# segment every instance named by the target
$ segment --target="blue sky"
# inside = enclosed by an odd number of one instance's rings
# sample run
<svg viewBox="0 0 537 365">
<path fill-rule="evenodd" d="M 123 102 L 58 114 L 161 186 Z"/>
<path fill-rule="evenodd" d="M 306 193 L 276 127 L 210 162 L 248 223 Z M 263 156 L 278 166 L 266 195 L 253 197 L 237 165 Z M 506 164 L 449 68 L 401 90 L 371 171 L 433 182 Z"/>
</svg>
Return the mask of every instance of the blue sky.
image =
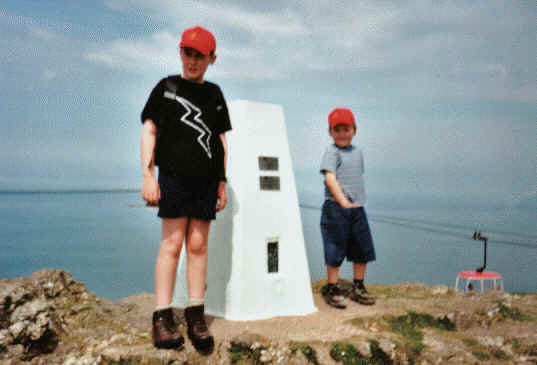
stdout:
<svg viewBox="0 0 537 365">
<path fill-rule="evenodd" d="M 199 24 L 212 30 L 217 39 L 217 61 L 205 76 L 221 86 L 227 100 L 246 99 L 283 105 L 299 193 L 314 196 L 322 192 L 318 165 L 324 148 L 329 142 L 326 117 L 332 108 L 345 105 L 354 111 L 358 121 L 358 135 L 355 140 L 365 152 L 367 190 L 372 194 L 419 194 L 431 196 L 460 196 L 493 199 L 511 204 L 537 201 L 537 74 L 535 64 L 535 44 L 537 8 L 535 1 L 309 1 L 201 1 L 141 0 L 49 1 L 3 0 L 0 11 L 1 51 L 0 79 L 2 131 L 0 138 L 0 189 L 136 188 L 140 186 L 139 151 L 140 113 L 152 87 L 165 75 L 179 73 L 181 68 L 176 46 L 183 28 Z"/>
</svg>

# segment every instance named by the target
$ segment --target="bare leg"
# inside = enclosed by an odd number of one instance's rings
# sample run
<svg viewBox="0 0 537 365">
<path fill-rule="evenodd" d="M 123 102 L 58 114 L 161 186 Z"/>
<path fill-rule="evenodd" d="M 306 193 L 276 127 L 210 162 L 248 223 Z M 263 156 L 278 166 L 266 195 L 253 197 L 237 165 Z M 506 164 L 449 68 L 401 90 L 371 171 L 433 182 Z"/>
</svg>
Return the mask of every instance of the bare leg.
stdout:
<svg viewBox="0 0 537 365">
<path fill-rule="evenodd" d="M 353 273 L 354 279 L 363 280 L 364 280 L 366 269 L 367 264 L 365 263 L 353 263 Z"/>
<path fill-rule="evenodd" d="M 205 292 L 207 270 L 208 244 L 208 237 L 211 221 L 207 221 L 193 218 L 191 218 L 189 222 L 186 237 L 187 267 L 187 273 L 188 293 L 190 298 L 200 299 L 204 298 Z"/>
<path fill-rule="evenodd" d="M 327 264 L 327 279 L 328 283 L 333 284 L 337 284 L 339 277 L 339 267 L 329 266 Z"/>
<path fill-rule="evenodd" d="M 175 283 L 177 267 L 179 257 L 187 228 L 188 218 L 183 217 L 179 218 L 166 218 L 162 219 L 162 233 L 161 244 L 155 267 L 155 306 L 161 306 L 169 305 L 171 303 L 173 291 Z"/>
</svg>

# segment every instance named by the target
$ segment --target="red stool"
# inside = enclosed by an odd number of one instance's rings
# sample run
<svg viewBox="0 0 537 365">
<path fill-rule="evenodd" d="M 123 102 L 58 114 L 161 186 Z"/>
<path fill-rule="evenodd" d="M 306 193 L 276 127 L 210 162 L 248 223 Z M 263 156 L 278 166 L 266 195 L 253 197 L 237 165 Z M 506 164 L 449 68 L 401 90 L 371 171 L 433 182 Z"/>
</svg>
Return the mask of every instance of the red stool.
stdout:
<svg viewBox="0 0 537 365">
<path fill-rule="evenodd" d="M 461 281 L 464 292 L 468 291 L 470 287 L 472 281 L 480 281 L 481 292 L 485 291 L 484 290 L 484 282 L 489 281 L 493 282 L 493 289 L 497 289 L 497 282 L 499 282 L 499 290 L 502 291 L 504 290 L 503 285 L 503 280 L 501 274 L 495 272 L 485 271 L 481 272 L 475 271 L 464 271 L 458 273 L 456 280 L 455 287 L 455 291 L 459 291 L 459 280 Z"/>
</svg>

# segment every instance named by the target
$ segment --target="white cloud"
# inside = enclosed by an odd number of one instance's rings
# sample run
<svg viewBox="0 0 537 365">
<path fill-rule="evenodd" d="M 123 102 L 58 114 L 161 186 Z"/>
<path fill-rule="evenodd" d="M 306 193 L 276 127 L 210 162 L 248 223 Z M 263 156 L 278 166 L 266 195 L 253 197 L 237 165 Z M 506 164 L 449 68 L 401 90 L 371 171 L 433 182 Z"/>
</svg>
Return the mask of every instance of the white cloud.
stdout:
<svg viewBox="0 0 537 365">
<path fill-rule="evenodd" d="M 142 72 L 167 74 L 180 72 L 181 66 L 177 48 L 178 38 L 169 32 L 160 32 L 148 37 L 132 40 L 121 39 L 109 42 L 89 50 L 84 56 L 85 60 L 118 70 L 137 73 Z M 268 79 L 282 79 L 286 75 L 281 68 L 275 67 L 266 68 L 266 62 L 263 58 L 263 54 L 258 52 L 251 48 L 237 48 L 221 47 L 217 49 L 218 57 L 216 67 L 210 67 L 209 71 L 212 76 L 253 80 Z"/>
<path fill-rule="evenodd" d="M 211 17 L 218 19 L 225 24 L 231 27 L 237 27 L 251 33 L 256 36 L 265 38 L 272 37 L 294 37 L 306 34 L 307 30 L 303 24 L 300 16 L 290 11 L 286 11 L 279 13 L 248 12 L 240 9 L 221 6 L 211 7 L 212 14 Z"/>
<path fill-rule="evenodd" d="M 190 24 L 209 24 L 217 27 L 222 25 L 233 28 L 239 29 L 258 36 L 268 37 L 273 36 L 295 36 L 306 32 L 301 18 L 298 14 L 282 9 L 269 13 L 265 11 L 246 10 L 245 8 L 229 2 L 224 3 L 220 2 L 194 1 L 156 0 L 149 2 L 142 0 L 107 0 L 106 5 L 115 10 L 130 13 L 135 12 L 139 9 L 150 17 L 169 19 L 182 28 L 187 20 Z"/>
<path fill-rule="evenodd" d="M 34 26 L 29 27 L 29 32 L 32 37 L 42 41 L 44 41 L 48 42 L 57 39 L 57 35 L 53 32 L 49 30 L 42 28 Z"/>
<path fill-rule="evenodd" d="M 130 72 L 157 71 L 163 73 L 167 73 L 173 69 L 177 69 L 179 60 L 177 49 L 177 38 L 168 32 L 161 32 L 152 35 L 151 37 L 134 40 L 127 40 L 121 39 L 99 45 L 94 47 L 85 54 L 85 59 L 96 63 L 105 65 L 111 68 Z"/>
<path fill-rule="evenodd" d="M 537 88 L 518 80 L 514 68 L 525 62 L 529 67 L 530 60 L 517 60 L 503 47 L 494 47 L 526 32 L 526 19 L 521 20 L 515 11 L 505 13 L 501 3 L 490 2 L 473 4 L 435 3 L 416 1 L 402 6 L 398 3 L 378 2 L 365 4 L 356 2 L 316 3 L 288 2 L 263 9 L 256 9 L 223 2 L 157 0 L 150 2 L 139 0 L 108 0 L 107 5 L 114 9 L 132 14 L 142 12 L 153 19 L 166 19 L 178 29 L 196 23 L 205 24 L 217 34 L 219 62 L 212 72 L 213 76 L 244 79 L 265 80 L 291 79 L 316 72 L 331 73 L 347 73 L 350 78 L 357 72 L 373 72 L 380 78 L 388 76 L 392 80 L 400 80 L 392 87 L 409 89 L 409 94 L 481 100 L 489 99 L 528 102 L 535 98 Z M 153 37 L 135 40 L 119 40 L 107 45 L 107 50 L 100 52 L 93 51 L 88 58 L 109 65 L 130 63 L 133 50 L 151 50 L 150 65 L 162 67 L 162 63 L 171 64 L 176 69 L 176 59 L 166 49 L 170 44 L 159 43 L 156 48 Z M 497 21 L 495 13 L 502 14 L 502 22 Z M 506 62 L 493 62 L 503 58 Z"/>
<path fill-rule="evenodd" d="M 48 81 L 54 80 L 56 78 L 57 74 L 56 72 L 48 69 L 45 69 L 42 74 L 44 79 Z"/>
<path fill-rule="evenodd" d="M 507 67 L 501 64 L 488 64 L 480 71 L 484 74 L 483 75 L 492 79 L 497 79 L 504 80 L 508 76 L 508 72 Z"/>
<path fill-rule="evenodd" d="M 533 201 L 535 203 L 537 200 L 537 184 L 534 184 L 527 186 L 527 189 L 521 191 L 517 191 L 513 192 L 508 196 L 507 203 L 511 208 L 525 202 Z"/>
</svg>

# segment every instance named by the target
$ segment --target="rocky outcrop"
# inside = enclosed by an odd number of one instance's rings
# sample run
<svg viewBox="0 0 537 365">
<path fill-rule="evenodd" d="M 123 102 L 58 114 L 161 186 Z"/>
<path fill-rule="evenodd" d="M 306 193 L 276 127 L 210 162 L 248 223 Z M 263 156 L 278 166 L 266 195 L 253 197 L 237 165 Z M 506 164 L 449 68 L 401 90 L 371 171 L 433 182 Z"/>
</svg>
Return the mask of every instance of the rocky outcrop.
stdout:
<svg viewBox="0 0 537 365">
<path fill-rule="evenodd" d="M 537 294 L 515 295 L 499 292 L 461 294 L 443 286 L 429 287 L 421 284 L 371 285 L 369 290 L 377 296 L 377 305 L 368 307 L 352 303 L 343 311 L 327 307 L 318 294 L 323 283 L 314 283 L 313 290 L 318 312 L 305 317 L 282 317 L 262 321 L 234 322 L 219 318 L 209 318 L 209 324 L 216 340 L 215 350 L 209 357 L 198 354 L 188 342 L 180 350 L 156 350 L 151 343 L 150 323 L 152 294 L 144 294 L 114 302 L 96 297 L 81 283 L 74 280 L 69 272 L 57 270 L 43 270 L 35 273 L 32 277 L 0 281 L 0 365 L 30 364 L 95 365 L 173 364 L 177 365 L 278 364 L 286 365 L 383 364 L 535 364 L 537 360 Z M 343 288 L 349 285 L 343 281 Z"/>
<path fill-rule="evenodd" d="M 67 312 L 78 302 L 85 300 L 89 301 L 91 296 L 83 284 L 74 281 L 69 272 L 53 270 L 36 272 L 32 278 L 26 278 L 15 280 L 0 280 L 0 350 L 5 354 L 24 360 L 28 360 L 40 355 L 53 353 L 57 347 L 66 327 Z M 92 300 L 97 300 L 94 296 Z"/>
</svg>

